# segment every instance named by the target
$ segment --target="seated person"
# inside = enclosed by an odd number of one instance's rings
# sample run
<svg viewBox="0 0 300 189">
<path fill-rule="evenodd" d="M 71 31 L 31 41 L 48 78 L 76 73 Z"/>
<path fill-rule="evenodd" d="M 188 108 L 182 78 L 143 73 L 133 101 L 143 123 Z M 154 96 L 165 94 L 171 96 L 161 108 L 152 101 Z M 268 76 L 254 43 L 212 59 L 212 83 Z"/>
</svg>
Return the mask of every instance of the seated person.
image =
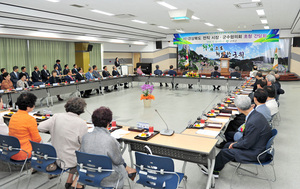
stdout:
<svg viewBox="0 0 300 189">
<path fill-rule="evenodd" d="M 159 65 L 154 66 L 156 67 L 156 70 L 154 72 L 155 75 L 160 76 L 164 73 L 159 69 Z M 164 84 L 160 83 L 160 87 L 164 86 L 162 85 Z M 167 84 L 166 82 L 166 86 L 167 88 Z"/>
<path fill-rule="evenodd" d="M 250 97 L 252 104 L 256 104 L 254 102 L 254 92 L 258 89 L 263 89 L 266 85 L 267 87 L 267 81 L 264 79 L 259 79 L 256 83 L 256 90 L 252 92 L 248 95 Z"/>
<path fill-rule="evenodd" d="M 101 76 L 98 70 L 97 71 L 97 66 L 95 65 L 93 65 L 92 69 L 93 67 L 93 69 L 92 73 L 95 78 L 101 78 Z"/>
<path fill-rule="evenodd" d="M 9 90 L 14 89 L 12 81 L 10 79 L 11 77 L 6 71 L 3 75 L 2 73 L 3 79 L 3 80 L 1 84 L 1 89 L 4 90 L 11 89 Z"/>
<path fill-rule="evenodd" d="M 3 79 L 3 75 L 6 71 L 7 72 L 5 68 L 1 68 L 0 82 L 0 84 L 2 83 Z M 1 86 L 2 85 L 0 85 L 0 86 Z"/>
<path fill-rule="evenodd" d="M 227 143 L 224 148 L 220 151 L 216 157 L 215 165 L 213 175 L 216 178 L 218 178 L 220 172 L 228 162 L 233 161 L 244 163 L 247 162 L 257 162 L 257 156 L 265 150 L 267 142 L 271 138 L 272 134 L 271 133 L 271 129 L 268 122 L 263 115 L 259 113 L 252 107 L 250 98 L 244 95 L 240 95 L 235 98 L 234 102 L 239 112 L 245 114 L 246 118 L 245 129 L 244 134 L 241 139 L 236 142 L 232 143 Z M 260 159 L 264 162 L 267 158 L 267 155 L 262 155 Z M 206 170 L 202 169 L 203 173 L 207 174 Z"/>
<path fill-rule="evenodd" d="M 42 82 L 47 82 L 49 80 L 50 76 L 50 73 L 48 69 L 47 71 L 47 65 L 44 64 L 43 67 L 42 71 L 41 69 Z"/>
<path fill-rule="evenodd" d="M 142 72 L 141 65 L 137 67 L 136 71 L 138 75 L 143 75 L 145 73 Z"/>
<path fill-rule="evenodd" d="M 73 187 L 75 187 L 76 179 L 73 180 L 73 177 L 76 172 L 77 160 L 75 152 L 79 150 L 81 146 L 82 137 L 87 133 L 87 127 L 86 123 L 83 119 L 79 117 L 84 111 L 85 106 L 86 108 L 86 102 L 80 98 L 76 97 L 68 100 L 64 107 L 65 107 L 66 113 L 56 113 L 49 119 L 40 123 L 38 127 L 34 126 L 41 132 L 50 132 L 51 136 L 51 143 L 55 148 L 57 153 L 57 157 L 66 162 L 63 164 L 59 161 L 57 161 L 58 166 L 62 168 L 70 168 L 68 178 L 65 187 L 68 188 L 73 184 Z M 79 183 L 75 188 L 83 188 Z"/>
<path fill-rule="evenodd" d="M 59 83 L 62 81 L 57 76 L 58 73 L 57 70 L 53 70 L 52 72 L 52 76 L 50 77 L 48 81 L 50 84 Z M 59 96 L 61 95 L 57 95 L 57 97 L 59 101 L 63 101 L 63 99 Z M 56 67 L 58 68 L 57 65 Z"/>
<path fill-rule="evenodd" d="M 114 187 L 119 179 L 119 184 L 118 188 L 123 188 L 124 180 L 126 180 L 127 174 L 132 174 L 136 172 L 136 170 L 127 166 L 126 165 L 121 153 L 120 149 L 120 145 L 118 141 L 112 136 L 108 130 L 109 125 L 112 120 L 112 113 L 110 109 L 106 107 L 100 107 L 93 112 L 92 117 L 92 121 L 95 127 L 93 132 L 87 134 L 83 136 L 82 141 L 81 147 L 80 151 L 82 152 L 99 155 L 104 155 L 109 157 L 112 161 L 112 167 L 114 171 L 110 176 L 103 179 L 101 185 L 105 187 Z"/>
<path fill-rule="evenodd" d="M 83 75 L 83 71 L 81 67 L 79 67 L 78 69 L 77 67 L 77 71 L 78 71 L 75 77 L 76 80 L 81 81 L 81 80 L 85 80 L 85 79 Z M 89 96 L 92 90 L 87 90 L 85 91 L 80 91 L 82 99 L 83 98 L 89 98 Z"/>
<path fill-rule="evenodd" d="M 72 73 L 73 75 L 78 73 L 77 67 L 78 67 L 75 63 L 73 66 Z"/>
<path fill-rule="evenodd" d="M 255 78 L 255 83 L 252 85 L 250 86 L 253 86 L 253 93 L 257 88 L 257 81 L 263 79 L 264 79 L 262 73 L 263 72 L 257 72 L 255 76 L 256 80 Z"/>
<path fill-rule="evenodd" d="M 19 76 L 20 80 L 18 80 L 17 84 L 17 88 L 23 88 L 24 89 L 29 88 L 29 85 L 27 81 L 26 80 L 26 75 L 24 73 L 20 73 Z"/>
<path fill-rule="evenodd" d="M 265 85 L 264 90 L 266 90 L 268 94 L 268 96 L 267 100 L 265 104 L 267 106 L 271 113 L 271 116 L 273 116 L 277 113 L 279 112 L 278 105 L 278 104 L 275 98 L 275 88 L 272 86 L 266 86 Z"/>
<path fill-rule="evenodd" d="M 8 135 L 9 131 L 8 127 L 4 122 L 3 117 L 1 117 L 0 120 L 0 134 L 3 135 Z M 3 109 L 3 101 L 0 95 L 0 109 Z"/>
<path fill-rule="evenodd" d="M 72 76 L 72 71 L 68 69 L 67 75 L 65 77 L 65 81 L 69 83 L 72 81 L 75 81 L 73 77 Z"/>
<path fill-rule="evenodd" d="M 235 71 L 231 73 L 230 74 L 231 79 L 232 77 L 241 78 L 241 73 L 239 73 L 239 68 L 237 65 L 235 68 Z"/>
<path fill-rule="evenodd" d="M 212 72 L 211 73 L 211 77 L 220 77 L 221 76 L 220 72 L 218 72 L 219 67 L 217 66 L 215 66 L 214 69 L 216 71 Z M 215 85 L 212 86 L 214 87 L 213 90 L 217 90 L 215 89 L 220 90 L 220 86 L 215 87 Z"/>
<path fill-rule="evenodd" d="M 257 89 L 254 94 L 254 101 L 256 105 L 255 110 L 260 113 L 264 115 L 264 116 L 267 120 L 269 123 L 271 120 L 271 113 L 267 106 L 265 105 L 267 104 L 265 104 L 268 97 L 268 94 L 266 90 L 262 89 Z"/>
<path fill-rule="evenodd" d="M 29 85 L 32 85 L 31 78 L 30 78 L 28 73 L 26 72 L 27 70 L 28 69 L 24 66 L 22 66 L 21 69 L 21 73 L 22 73 L 26 75 L 26 80 Z"/>
<path fill-rule="evenodd" d="M 67 75 L 69 71 L 69 67 L 67 63 L 64 67 L 63 74 L 63 75 Z"/>
<path fill-rule="evenodd" d="M 19 108 L 19 110 L 13 115 L 12 116 L 9 123 L 9 136 L 13 136 L 19 139 L 20 143 L 22 149 L 28 153 L 29 153 L 29 159 L 31 156 L 32 147 L 30 141 L 33 141 L 38 143 L 42 140 L 37 128 L 37 124 L 36 120 L 33 116 L 29 115 L 29 112 L 33 111 L 35 107 L 35 103 L 37 99 L 37 98 L 34 94 L 30 93 L 21 93 L 17 100 L 16 104 Z M 25 152 L 21 151 L 20 152 L 13 156 L 12 157 L 13 160 L 24 160 L 27 158 L 27 154 Z"/>
<path fill-rule="evenodd" d="M 189 68 L 187 67 L 185 67 L 185 70 L 182 75 L 186 75 L 189 71 Z M 193 87 L 192 88 L 193 84 L 188 84 L 188 88 L 190 89 L 194 88 Z"/>
<path fill-rule="evenodd" d="M 34 86 L 44 85 L 43 84 L 41 74 L 38 67 L 36 66 L 35 65 L 34 70 L 32 73 L 32 81 Z"/>
<path fill-rule="evenodd" d="M 174 77 L 177 76 L 177 72 L 175 71 L 173 65 L 170 65 L 170 68 L 168 72 L 169 75 Z M 178 84 L 179 83 L 175 84 L 175 88 L 178 88 Z M 172 82 L 172 88 L 174 88 L 174 84 Z"/>
<path fill-rule="evenodd" d="M 111 76 L 109 72 L 107 70 L 107 66 L 103 66 L 102 76 L 105 77 L 110 77 Z M 108 86 L 105 86 L 104 89 L 106 92 L 110 92 L 112 91 L 108 89 Z"/>
<path fill-rule="evenodd" d="M 250 70 L 250 75 L 249 76 L 253 78 L 256 77 L 257 72 L 258 74 L 257 66 L 253 66 L 253 70 L 251 72 Z"/>
<path fill-rule="evenodd" d="M 275 87 L 277 90 L 275 94 L 276 95 L 277 95 L 276 101 L 277 100 L 278 102 L 279 98 L 280 95 L 285 93 L 285 92 L 281 87 L 281 85 L 279 81 L 280 79 L 280 75 L 279 74 L 275 74 L 275 77 L 276 81 L 274 83 Z"/>
<path fill-rule="evenodd" d="M 120 76 L 120 73 L 118 71 L 116 66 L 113 66 L 113 68 L 112 75 L 115 76 Z M 124 88 L 130 88 L 126 85 L 128 85 L 128 83 L 124 83 Z M 117 85 L 115 85 L 115 89 L 117 89 Z"/>
<path fill-rule="evenodd" d="M 61 71 L 60 73 L 58 65 L 54 65 L 54 69 L 57 73 L 57 76 L 60 76 L 61 75 Z"/>
</svg>

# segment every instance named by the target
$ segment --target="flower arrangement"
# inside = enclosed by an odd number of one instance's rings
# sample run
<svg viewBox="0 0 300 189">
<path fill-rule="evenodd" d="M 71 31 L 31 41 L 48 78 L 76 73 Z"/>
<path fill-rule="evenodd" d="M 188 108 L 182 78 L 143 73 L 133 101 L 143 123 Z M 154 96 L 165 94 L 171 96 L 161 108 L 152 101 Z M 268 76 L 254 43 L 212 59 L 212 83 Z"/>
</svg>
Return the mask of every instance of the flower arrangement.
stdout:
<svg viewBox="0 0 300 189">
<path fill-rule="evenodd" d="M 148 100 L 154 100 L 155 98 L 153 94 L 152 96 L 153 89 L 154 91 L 154 86 L 149 84 L 145 84 L 141 86 L 142 91 L 143 95 L 142 93 L 140 101 L 141 100 L 145 99 Z"/>
<path fill-rule="evenodd" d="M 198 73 L 190 72 L 189 72 L 185 75 L 188 77 L 199 77 Z"/>
</svg>

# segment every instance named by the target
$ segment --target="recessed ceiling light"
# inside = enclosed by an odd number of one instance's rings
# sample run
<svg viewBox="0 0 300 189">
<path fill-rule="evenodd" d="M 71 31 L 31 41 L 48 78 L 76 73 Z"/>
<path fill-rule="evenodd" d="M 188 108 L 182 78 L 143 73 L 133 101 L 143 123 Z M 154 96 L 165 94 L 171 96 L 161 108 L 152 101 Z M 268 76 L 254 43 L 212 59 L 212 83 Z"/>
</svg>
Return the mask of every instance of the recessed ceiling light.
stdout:
<svg viewBox="0 0 300 189">
<path fill-rule="evenodd" d="M 252 2 L 260 2 L 262 0 L 252 0 Z"/>
<path fill-rule="evenodd" d="M 264 26 L 264 29 L 270 29 L 269 26 Z"/>
<path fill-rule="evenodd" d="M 181 33 L 186 33 L 181 29 L 176 29 L 176 32 Z"/>
<path fill-rule="evenodd" d="M 162 26 L 157 26 L 160 28 L 165 29 L 170 29 L 168 27 Z"/>
<path fill-rule="evenodd" d="M 173 10 L 177 9 L 177 8 L 163 1 L 157 1 L 157 3 L 169 9 Z"/>
<path fill-rule="evenodd" d="M 261 20 L 262 25 L 263 24 L 267 24 L 268 23 L 266 19 L 262 19 L 264 20 Z"/>
<path fill-rule="evenodd" d="M 46 1 L 53 2 L 60 2 L 60 0 L 48 0 Z"/>
<path fill-rule="evenodd" d="M 213 24 L 209 23 L 204 23 L 209 26 L 215 26 Z"/>
<path fill-rule="evenodd" d="M 195 16 L 190 17 L 194 20 L 199 20 L 201 19 Z"/>
<path fill-rule="evenodd" d="M 219 28 L 216 30 L 221 31 L 225 31 L 223 29 Z"/>
<path fill-rule="evenodd" d="M 265 13 L 263 9 L 258 9 L 260 10 L 256 10 L 257 14 L 260 16 L 266 15 L 265 14 Z"/>
<path fill-rule="evenodd" d="M 110 42 L 115 43 L 125 43 L 125 41 L 123 40 L 115 39 L 111 39 Z"/>
<path fill-rule="evenodd" d="M 145 42 L 138 41 L 134 41 L 136 42 L 133 42 L 133 44 L 138 45 L 145 45 Z"/>
<path fill-rule="evenodd" d="M 91 10 L 91 11 L 96 13 L 103 14 L 109 16 L 114 16 L 114 14 L 102 11 L 94 9 Z"/>
<path fill-rule="evenodd" d="M 147 24 L 147 22 L 139 20 L 134 20 L 136 19 L 130 21 L 143 24 Z"/>
</svg>

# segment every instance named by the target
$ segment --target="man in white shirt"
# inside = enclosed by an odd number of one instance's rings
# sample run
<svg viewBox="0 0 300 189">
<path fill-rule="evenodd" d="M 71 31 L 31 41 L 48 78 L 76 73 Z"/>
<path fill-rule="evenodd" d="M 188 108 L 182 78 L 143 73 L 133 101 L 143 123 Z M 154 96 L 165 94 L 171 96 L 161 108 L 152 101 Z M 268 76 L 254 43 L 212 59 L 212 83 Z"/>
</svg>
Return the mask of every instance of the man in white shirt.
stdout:
<svg viewBox="0 0 300 189">
<path fill-rule="evenodd" d="M 268 97 L 266 103 L 265 103 L 269 110 L 270 110 L 271 114 L 271 116 L 272 116 L 279 112 L 278 104 L 276 100 L 275 99 L 275 88 L 272 86 L 266 86 L 265 85 L 264 90 L 266 90 L 268 94 Z"/>
</svg>

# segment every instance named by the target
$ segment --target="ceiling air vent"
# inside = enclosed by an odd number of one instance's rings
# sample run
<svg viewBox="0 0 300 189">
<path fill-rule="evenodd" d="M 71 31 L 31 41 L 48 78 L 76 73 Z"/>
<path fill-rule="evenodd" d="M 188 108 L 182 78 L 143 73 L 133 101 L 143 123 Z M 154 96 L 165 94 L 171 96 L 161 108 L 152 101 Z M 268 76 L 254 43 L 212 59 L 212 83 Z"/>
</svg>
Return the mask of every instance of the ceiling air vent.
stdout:
<svg viewBox="0 0 300 189">
<path fill-rule="evenodd" d="M 74 4 L 69 5 L 77 8 L 83 8 L 85 6 L 76 4 Z"/>
<path fill-rule="evenodd" d="M 128 19 L 136 17 L 135 15 L 129 14 L 119 14 L 115 15 L 115 17 L 120 18 Z"/>
<path fill-rule="evenodd" d="M 260 2 L 247 2 L 243 3 L 240 3 L 234 4 L 235 7 L 241 9 L 252 8 L 256 8 L 261 7 L 264 5 Z"/>
</svg>

